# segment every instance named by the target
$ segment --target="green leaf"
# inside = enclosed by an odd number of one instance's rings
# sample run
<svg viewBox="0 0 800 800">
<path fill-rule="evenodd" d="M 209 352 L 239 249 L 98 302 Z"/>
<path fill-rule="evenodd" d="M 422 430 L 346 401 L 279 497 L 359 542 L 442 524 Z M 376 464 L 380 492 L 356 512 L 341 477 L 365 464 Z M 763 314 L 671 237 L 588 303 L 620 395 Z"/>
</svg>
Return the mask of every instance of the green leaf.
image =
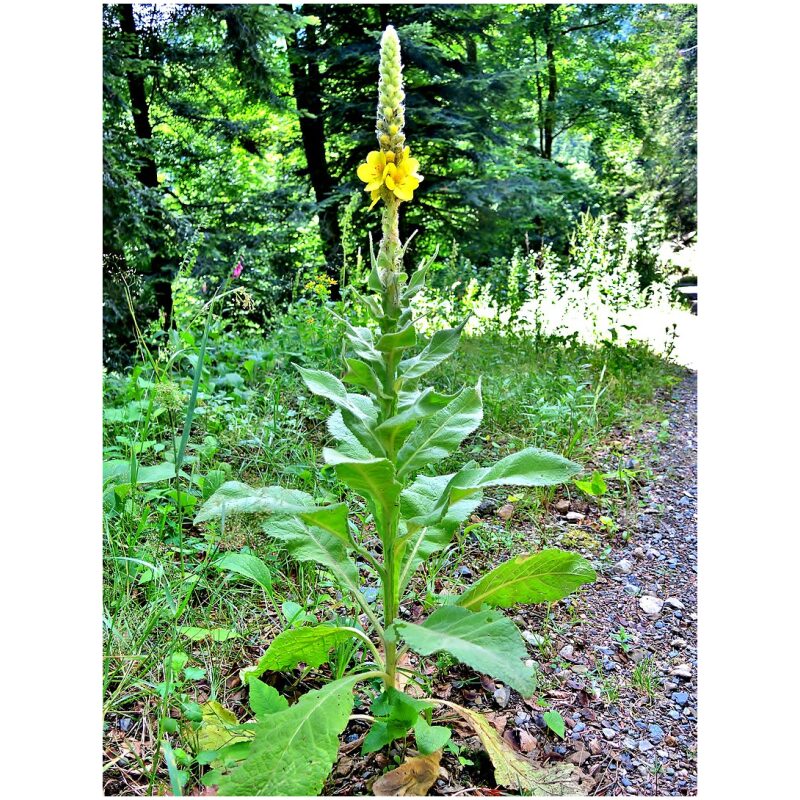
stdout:
<svg viewBox="0 0 800 800">
<path fill-rule="evenodd" d="M 532 695 L 536 686 L 534 668 L 525 667 L 523 661 L 527 656 L 526 646 L 512 621 L 499 612 L 491 611 L 473 612 L 463 607 L 446 606 L 438 609 L 421 625 L 402 621 L 394 622 L 394 628 L 412 649 L 422 655 L 430 655 L 437 652 L 446 651 L 474 669 L 503 681 L 515 689 L 524 697 Z"/>
<path fill-rule="evenodd" d="M 355 547 L 348 523 L 348 508 L 345 502 L 333 505 L 318 508 L 308 511 L 299 513 L 298 516 L 306 523 L 321 529 L 335 536 L 350 550 Z"/>
<path fill-rule="evenodd" d="M 374 458 L 359 460 L 350 458 L 335 450 L 324 448 L 323 455 L 326 463 L 334 465 L 338 478 L 365 499 L 379 526 L 383 525 L 402 488 L 395 478 L 395 468 L 387 458 Z"/>
<path fill-rule="evenodd" d="M 455 328 L 437 331 L 422 351 L 414 357 L 401 361 L 399 367 L 399 375 L 405 380 L 417 379 L 445 360 L 456 351 L 462 331 L 467 319 Z"/>
<path fill-rule="evenodd" d="M 231 481 L 222 485 L 203 505 L 202 509 L 195 519 L 195 524 L 224 515 L 241 513 L 291 514 L 310 509 L 315 505 L 311 496 L 304 492 L 296 490 L 290 490 L 277 486 L 258 488 L 253 488 L 243 482 Z"/>
<path fill-rule="evenodd" d="M 605 495 L 607 492 L 607 485 L 602 474 L 595 470 L 590 480 L 574 480 L 575 486 L 587 494 L 594 497 Z"/>
<path fill-rule="evenodd" d="M 227 553 L 213 562 L 214 567 L 227 570 L 251 579 L 270 594 L 272 589 L 272 577 L 268 566 L 259 558 L 251 554 L 237 553 Z"/>
<path fill-rule="evenodd" d="M 275 518 L 266 522 L 263 527 L 264 532 L 269 536 L 283 542 L 288 551 L 296 560 L 316 563 L 325 567 L 334 574 L 341 584 L 353 593 L 359 592 L 359 579 L 357 566 L 348 556 L 345 547 L 339 538 L 317 527 L 306 525 L 302 520 L 287 518 L 279 519 Z"/>
<path fill-rule="evenodd" d="M 412 347 L 416 344 L 417 336 L 413 321 L 399 331 L 382 335 L 377 342 L 376 347 L 380 352 L 390 352 L 394 350 Z"/>
<path fill-rule="evenodd" d="M 451 729 L 443 726 L 430 726 L 423 717 L 419 717 L 414 727 L 416 741 L 418 750 L 423 754 L 430 754 L 442 748 L 450 740 L 452 732 Z"/>
<path fill-rule="evenodd" d="M 207 672 L 204 668 L 194 667 L 188 667 L 184 669 L 184 676 L 186 680 L 193 681 L 201 680 L 206 677 Z"/>
<path fill-rule="evenodd" d="M 456 395 L 445 395 L 437 393 L 430 386 L 423 391 L 414 393 L 413 401 L 399 405 L 398 413 L 389 418 L 376 427 L 375 431 L 378 435 L 387 451 L 396 452 L 413 429 L 419 420 L 430 416 L 454 399 Z"/>
<path fill-rule="evenodd" d="M 345 422 L 341 411 L 337 409 L 328 419 L 326 425 L 331 435 L 339 441 L 338 449 L 349 458 L 360 460 L 368 459 L 372 457 L 372 453 L 361 443 L 353 431 L 349 428 Z"/>
<path fill-rule="evenodd" d="M 550 730 L 551 730 L 558 736 L 563 739 L 565 735 L 565 723 L 563 717 L 559 712 L 552 710 L 543 713 L 542 716 L 543 720 Z"/>
<path fill-rule="evenodd" d="M 195 752 L 206 751 L 215 751 L 234 743 L 250 741 L 252 734 L 242 732 L 234 714 L 216 701 L 208 701 L 200 706 L 202 713 L 202 720 L 199 728 L 195 731 L 188 726 L 182 728 L 183 736 L 189 740 Z"/>
<path fill-rule="evenodd" d="M 421 711 L 431 708 L 432 704 L 428 701 L 416 699 L 393 688 L 386 689 L 372 702 L 372 713 L 376 720 L 371 727 L 362 745 L 362 754 L 376 752 L 393 741 L 404 736 L 415 725 Z"/>
<path fill-rule="evenodd" d="M 479 485 L 483 487 L 504 485 L 533 486 L 555 485 L 566 481 L 581 470 L 581 466 L 559 455 L 534 447 L 530 447 L 501 459 L 488 469 L 482 477 Z"/>
<path fill-rule="evenodd" d="M 348 368 L 347 372 L 343 377 L 343 381 L 353 385 L 360 386 L 364 388 L 375 396 L 381 398 L 384 396 L 383 389 L 379 378 L 373 369 L 366 363 L 357 359 L 347 358 L 346 363 Z"/>
<path fill-rule="evenodd" d="M 431 463 L 442 459 L 455 450 L 465 437 L 477 428 L 482 418 L 480 382 L 474 387 L 465 387 L 451 402 L 421 423 L 408 437 L 397 455 L 398 477 L 402 477 Z"/>
<path fill-rule="evenodd" d="M 209 629 L 200 627 L 188 626 L 179 626 L 178 631 L 192 641 L 201 641 L 207 638 L 219 643 L 235 638 L 239 638 L 242 636 L 234 629 L 221 628 Z"/>
<path fill-rule="evenodd" d="M 522 554 L 503 563 L 485 575 L 462 595 L 458 602 L 460 606 L 477 611 L 483 604 L 508 608 L 521 603 L 553 602 L 562 599 L 583 584 L 590 583 L 596 579 L 596 574 L 590 563 L 580 555 L 558 549 L 547 549 L 535 554 Z"/>
<path fill-rule="evenodd" d="M 319 794 L 337 756 L 339 744 L 339 736 L 346 726 L 353 707 L 353 686 L 358 678 L 352 676 L 329 683 L 321 689 L 309 691 L 295 704 L 283 711 L 272 714 L 256 728 L 255 737 L 248 757 L 227 776 L 219 781 L 219 795 L 224 796 L 306 796 Z"/>
<path fill-rule="evenodd" d="M 354 636 L 353 631 L 348 628 L 320 625 L 319 626 L 295 628 L 284 631 L 277 636 L 254 668 L 247 669 L 248 680 L 259 676 L 267 670 L 280 671 L 291 669 L 302 662 L 313 668 L 317 668 L 325 663 L 331 650 L 341 642 L 351 640 Z"/>
<path fill-rule="evenodd" d="M 289 706 L 287 698 L 279 694 L 275 688 L 257 679 L 248 679 L 250 708 L 257 718 L 276 713 L 286 710 Z"/>
</svg>

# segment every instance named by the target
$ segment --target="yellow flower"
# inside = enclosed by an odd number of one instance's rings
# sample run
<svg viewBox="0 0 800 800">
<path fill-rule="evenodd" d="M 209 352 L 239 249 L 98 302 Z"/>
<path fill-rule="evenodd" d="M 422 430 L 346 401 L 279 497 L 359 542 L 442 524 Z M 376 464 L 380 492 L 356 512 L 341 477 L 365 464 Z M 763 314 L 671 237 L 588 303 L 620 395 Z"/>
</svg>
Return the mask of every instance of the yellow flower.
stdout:
<svg viewBox="0 0 800 800">
<path fill-rule="evenodd" d="M 360 165 L 357 171 L 358 177 L 366 183 L 365 191 L 373 192 L 379 189 L 383 183 L 387 173 L 387 154 L 381 151 L 372 151 L 368 153 L 366 163 Z"/>
<path fill-rule="evenodd" d="M 399 200 L 408 201 L 413 200 L 413 193 L 424 177 L 418 173 L 420 165 L 418 160 L 410 156 L 410 148 L 406 147 L 403 151 L 402 158 L 397 164 L 388 163 L 386 167 L 385 182 L 387 187 Z"/>
</svg>

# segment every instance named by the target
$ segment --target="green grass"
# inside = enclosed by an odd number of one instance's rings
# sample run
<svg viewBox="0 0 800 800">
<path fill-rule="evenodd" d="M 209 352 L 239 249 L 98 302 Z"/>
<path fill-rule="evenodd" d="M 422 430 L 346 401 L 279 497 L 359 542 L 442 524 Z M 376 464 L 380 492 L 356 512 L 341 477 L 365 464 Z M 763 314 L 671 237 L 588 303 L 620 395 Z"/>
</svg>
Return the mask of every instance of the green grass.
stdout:
<svg viewBox="0 0 800 800">
<path fill-rule="evenodd" d="M 232 518 L 224 525 L 193 526 L 194 511 L 225 479 L 302 489 L 324 502 L 346 497 L 332 470 L 322 465 L 321 448 L 327 441 L 325 403 L 303 391 L 291 362 L 298 361 L 337 372 L 341 338 L 321 305 L 297 304 L 266 339 L 237 338 L 212 319 L 203 369 L 196 371 L 204 319 L 166 341 L 162 334 L 139 364 L 126 373 L 105 375 L 104 460 L 151 467 L 174 459 L 185 444 L 182 472 L 177 478 L 133 485 L 112 477 L 104 487 L 103 695 L 106 732 L 119 732 L 122 718 L 132 720 L 125 735 L 143 743 L 134 767 L 130 758 L 122 779 L 111 766 L 105 775 L 116 791 L 169 792 L 170 776 L 155 747 L 168 734 L 174 748 L 182 746 L 169 721 L 186 702 L 215 699 L 236 709 L 237 685 L 230 680 L 242 666 L 253 662 L 280 628 L 282 603 L 292 599 L 321 622 L 356 614 L 327 576 L 312 566 L 291 563 L 250 518 Z M 657 389 L 678 381 L 678 371 L 639 346 L 592 348 L 556 338 L 538 340 L 486 335 L 466 340 L 457 355 L 431 375 L 442 391 L 451 391 L 483 375 L 484 421 L 461 454 L 443 465 L 443 473 L 471 458 L 484 463 L 524 446 L 536 445 L 584 462 L 617 429 L 633 431 L 645 421 L 661 418 L 652 401 Z M 496 518 L 472 530 L 483 552 L 513 548 L 523 527 L 535 526 L 542 506 L 552 498 L 552 489 L 518 492 L 513 519 L 505 524 Z M 271 594 L 212 566 L 219 552 L 255 551 L 271 568 L 273 585 Z M 464 534 L 433 560 L 419 585 L 420 600 L 436 591 L 437 576 L 452 573 L 466 559 Z M 173 654 L 187 653 L 189 666 L 206 671 L 202 679 L 170 681 L 170 665 Z M 235 631 L 236 637 L 223 641 L 190 641 L 181 629 L 188 627 Z M 343 651 L 332 655 L 331 670 L 340 671 L 353 653 Z M 187 427 L 186 408 L 194 388 L 198 402 Z M 358 499 L 348 498 L 355 513 L 366 513 Z"/>
</svg>

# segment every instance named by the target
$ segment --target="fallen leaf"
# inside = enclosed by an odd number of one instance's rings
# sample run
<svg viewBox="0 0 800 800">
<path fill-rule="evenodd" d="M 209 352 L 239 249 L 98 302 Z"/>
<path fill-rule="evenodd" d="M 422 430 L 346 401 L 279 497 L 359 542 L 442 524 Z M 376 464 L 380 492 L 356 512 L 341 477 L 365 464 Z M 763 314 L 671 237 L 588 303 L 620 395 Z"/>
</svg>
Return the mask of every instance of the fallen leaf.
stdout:
<svg viewBox="0 0 800 800">
<path fill-rule="evenodd" d="M 503 715 L 492 713 L 488 713 L 486 717 L 499 733 L 502 734 L 506 727 L 508 720 L 508 715 Z"/>
<path fill-rule="evenodd" d="M 514 512 L 514 505 L 510 503 L 506 503 L 498 509 L 497 508 L 496 515 L 502 519 L 506 521 L 510 519 Z"/>
<path fill-rule="evenodd" d="M 446 705 L 454 710 L 471 724 L 478 735 L 493 764 L 496 784 L 521 792 L 525 791 L 534 796 L 562 795 L 583 795 L 587 793 L 585 777 L 574 765 L 564 763 L 545 767 L 535 764 L 519 753 L 500 737 L 483 715 L 448 701 Z"/>
<path fill-rule="evenodd" d="M 439 768 L 442 751 L 438 750 L 429 755 L 410 758 L 397 768 L 379 777 L 373 784 L 373 794 L 377 796 L 425 796 L 430 788 L 439 776 Z"/>
</svg>

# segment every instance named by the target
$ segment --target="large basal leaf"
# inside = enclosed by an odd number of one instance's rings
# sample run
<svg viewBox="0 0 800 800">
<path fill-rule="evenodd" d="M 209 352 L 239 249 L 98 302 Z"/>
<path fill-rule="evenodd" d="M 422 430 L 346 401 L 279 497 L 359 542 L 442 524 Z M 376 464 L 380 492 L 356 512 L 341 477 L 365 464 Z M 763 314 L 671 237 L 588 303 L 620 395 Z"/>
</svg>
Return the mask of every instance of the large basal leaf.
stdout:
<svg viewBox="0 0 800 800">
<path fill-rule="evenodd" d="M 270 715 L 255 728 L 255 736 L 248 757 L 228 775 L 221 778 L 218 787 L 220 796 L 306 796 L 319 794 L 336 759 L 339 745 L 339 736 L 346 726 L 353 706 L 353 687 L 358 677 L 350 676 L 328 684 L 320 690 L 313 690 L 302 696 L 298 702 L 287 709 Z"/>
<path fill-rule="evenodd" d="M 441 757 L 441 749 L 430 754 L 407 758 L 403 764 L 376 779 L 373 785 L 373 795 L 378 796 L 425 796 L 438 777 Z"/>
<path fill-rule="evenodd" d="M 522 603 L 554 602 L 563 598 L 582 585 L 596 580 L 596 574 L 590 563 L 580 555 L 558 549 L 547 549 L 534 554 L 523 554 L 507 561 L 492 570 L 466 591 L 458 601 L 458 605 L 474 610 L 479 609 L 484 604 L 506 608 Z"/>
<path fill-rule="evenodd" d="M 250 707 L 252 711 L 261 722 L 268 715 L 280 712 L 286 710 L 289 706 L 287 698 L 280 694 L 274 687 L 254 678 L 248 679 L 247 684 L 249 691 L 249 699 Z"/>
<path fill-rule="evenodd" d="M 524 666 L 523 659 L 527 658 L 526 646 L 514 624 L 500 612 L 490 611 L 474 612 L 458 606 L 446 606 L 436 610 L 422 625 L 403 621 L 396 621 L 393 627 L 413 650 L 422 655 L 431 655 L 437 652 L 446 651 L 477 671 L 501 680 L 518 691 L 524 697 L 530 697 L 536 688 L 535 669 Z"/>
<path fill-rule="evenodd" d="M 496 783 L 514 791 L 535 796 L 546 796 L 583 795 L 587 793 L 586 787 L 581 785 L 582 774 L 576 767 L 566 763 L 555 764 L 544 767 L 536 765 L 516 751 L 502 739 L 487 719 L 477 712 L 449 702 L 442 703 L 460 714 L 476 731 L 493 764 Z"/>
<path fill-rule="evenodd" d="M 399 362 L 399 375 L 405 380 L 414 380 L 425 374 L 453 354 L 458 346 L 460 336 L 467 319 L 455 328 L 438 331 L 434 334 L 424 349 L 417 355 Z"/>
<path fill-rule="evenodd" d="M 285 671 L 293 668 L 302 662 L 313 668 L 318 668 L 326 661 L 331 650 L 341 642 L 351 640 L 355 634 L 348 628 L 321 625 L 312 627 L 302 627 L 285 630 L 274 639 L 255 667 L 247 669 L 248 680 L 258 677 L 266 671 Z"/>
<path fill-rule="evenodd" d="M 479 482 L 482 487 L 505 485 L 528 486 L 542 486 L 559 484 L 568 480 L 582 470 L 581 466 L 559 455 L 538 448 L 530 447 L 503 458 L 488 469 Z"/>
<path fill-rule="evenodd" d="M 195 524 L 225 515 L 244 513 L 290 514 L 315 507 L 311 496 L 302 491 L 285 489 L 278 486 L 255 488 L 239 481 L 230 481 L 222 485 L 203 505 L 202 509 L 195 519 Z"/>
<path fill-rule="evenodd" d="M 350 531 L 348 521 L 348 508 L 345 502 L 333 505 L 316 508 L 298 513 L 299 518 L 309 525 L 317 527 L 335 536 L 349 549 L 355 547 Z"/>
<path fill-rule="evenodd" d="M 475 387 L 465 387 L 451 402 L 431 416 L 422 421 L 406 440 L 397 455 L 398 477 L 402 477 L 423 467 L 427 464 L 440 460 L 453 452 L 464 439 L 479 426 L 482 416 L 480 381 Z"/>
<path fill-rule="evenodd" d="M 213 562 L 214 566 L 220 569 L 225 569 L 248 578 L 254 581 L 267 591 L 271 591 L 272 585 L 272 577 L 268 566 L 259 558 L 251 554 L 237 553 L 227 553 Z"/>
<path fill-rule="evenodd" d="M 289 552 L 296 560 L 316 563 L 325 567 L 334 574 L 341 583 L 352 592 L 359 592 L 358 567 L 348 556 L 344 545 L 337 537 L 319 528 L 307 525 L 299 519 L 284 518 L 271 520 L 264 524 L 264 530 L 266 534 L 283 542 Z"/>
</svg>

